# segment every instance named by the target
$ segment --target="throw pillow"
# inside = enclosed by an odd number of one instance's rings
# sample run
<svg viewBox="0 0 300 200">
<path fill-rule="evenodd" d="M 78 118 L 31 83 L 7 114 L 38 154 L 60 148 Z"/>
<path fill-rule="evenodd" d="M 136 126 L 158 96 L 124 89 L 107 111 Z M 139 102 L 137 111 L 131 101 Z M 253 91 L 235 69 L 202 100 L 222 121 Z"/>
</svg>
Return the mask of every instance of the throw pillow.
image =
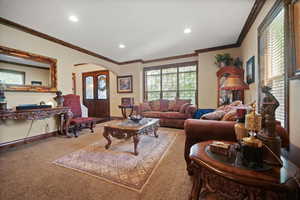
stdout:
<svg viewBox="0 0 300 200">
<path fill-rule="evenodd" d="M 215 111 L 215 109 L 196 109 L 198 110 L 194 113 L 193 118 L 194 119 L 199 119 L 205 114 L 210 113 Z"/>
<path fill-rule="evenodd" d="M 160 111 L 160 100 L 154 100 L 150 102 L 150 106 L 152 111 Z"/>
<path fill-rule="evenodd" d="M 237 111 L 238 110 L 234 109 L 228 112 L 223 116 L 221 120 L 224 121 L 236 121 L 237 119 Z"/>
<path fill-rule="evenodd" d="M 176 103 L 174 111 L 178 111 L 176 112 L 180 111 L 181 106 L 186 103 L 191 103 L 191 100 L 186 100 L 176 99 Z"/>
<path fill-rule="evenodd" d="M 142 102 L 140 106 L 141 108 L 141 112 L 150 111 L 151 111 L 151 106 L 150 108 L 149 102 L 143 102 L 143 104 Z"/>
<path fill-rule="evenodd" d="M 182 104 L 180 108 L 179 112 L 184 114 L 186 110 L 189 105 L 193 105 L 189 103 L 184 103 L 186 104 Z"/>
<path fill-rule="evenodd" d="M 210 113 L 204 114 L 201 118 L 201 119 L 214 120 L 218 120 L 222 119 L 222 117 L 227 113 L 221 110 L 218 111 L 215 111 Z"/>
<path fill-rule="evenodd" d="M 176 101 L 177 100 L 169 100 L 168 111 L 175 111 Z"/>
<path fill-rule="evenodd" d="M 160 111 L 163 112 L 167 112 L 168 110 L 169 104 L 169 100 L 162 100 L 164 99 L 160 100 Z"/>
</svg>

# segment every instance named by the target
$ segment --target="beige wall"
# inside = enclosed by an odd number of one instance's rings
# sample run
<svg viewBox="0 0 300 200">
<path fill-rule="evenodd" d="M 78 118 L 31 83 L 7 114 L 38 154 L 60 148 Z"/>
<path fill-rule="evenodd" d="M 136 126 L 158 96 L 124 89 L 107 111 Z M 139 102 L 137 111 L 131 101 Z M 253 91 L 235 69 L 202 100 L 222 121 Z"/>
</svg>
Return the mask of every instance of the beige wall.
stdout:
<svg viewBox="0 0 300 200">
<path fill-rule="evenodd" d="M 0 62 L 0 69 L 6 69 L 13 70 L 21 72 L 25 72 L 25 84 L 27 85 L 31 85 L 31 81 L 41 81 L 43 86 L 51 86 L 49 85 L 50 81 L 50 69 L 45 68 L 45 69 L 31 67 L 8 63 Z"/>
<path fill-rule="evenodd" d="M 244 40 L 241 47 L 242 57 L 244 61 L 247 61 L 251 56 L 255 56 L 256 67 L 255 72 L 256 70 L 256 79 L 255 83 L 251 84 L 250 87 L 251 88 L 246 94 L 246 101 L 249 102 L 257 97 L 257 88 L 258 78 L 257 73 L 259 68 L 257 60 L 258 56 L 258 48 L 257 33 L 257 29 L 263 20 L 274 4 L 276 0 L 267 0 L 264 6 L 250 30 Z M 296 157 L 298 157 L 300 152 L 299 153 L 300 143 L 300 129 L 298 124 L 300 117 L 300 104 L 299 106 L 300 98 L 299 92 L 300 90 L 300 80 L 290 80 L 289 95 L 290 100 L 289 105 L 290 112 L 289 119 L 291 150 L 289 154 L 292 160 L 296 161 Z M 300 165 L 299 161 L 297 164 Z"/>
<path fill-rule="evenodd" d="M 233 49 L 228 49 L 198 54 L 198 88 L 199 89 L 198 94 L 199 107 L 202 108 L 216 108 L 217 106 L 217 78 L 216 73 L 219 69 L 215 64 L 214 65 L 215 61 L 214 55 L 224 53 L 229 53 L 234 58 L 239 57 L 241 56 L 239 48 L 231 48 Z"/>
<path fill-rule="evenodd" d="M 15 29 L 0 24 L 0 45 L 50 57 L 57 59 L 57 69 L 58 89 L 62 91 L 65 94 L 72 93 L 72 73 L 74 64 L 81 63 L 96 63 L 113 71 L 119 68 L 117 65 L 88 55 L 63 46 Z M 30 121 L 0 121 L 0 143 L 6 142 L 23 138 L 28 134 L 30 136 L 37 135 L 42 133 L 54 131 L 57 129 L 56 124 L 54 119 L 45 119 L 47 120 L 35 121 L 31 129 L 30 128 Z M 19 92 L 6 92 L 6 96 L 8 101 L 8 105 L 11 107 L 21 104 L 27 104 L 38 103 L 41 101 L 46 101 L 44 102 L 53 101 L 54 93 L 41 93 Z"/>
</svg>

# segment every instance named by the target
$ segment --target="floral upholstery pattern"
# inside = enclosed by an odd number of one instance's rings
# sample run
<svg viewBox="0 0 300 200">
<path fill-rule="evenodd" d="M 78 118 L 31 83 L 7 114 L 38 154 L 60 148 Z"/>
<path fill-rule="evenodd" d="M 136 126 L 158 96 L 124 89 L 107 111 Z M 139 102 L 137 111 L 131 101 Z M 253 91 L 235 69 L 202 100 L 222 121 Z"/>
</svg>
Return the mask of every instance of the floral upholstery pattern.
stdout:
<svg viewBox="0 0 300 200">
<path fill-rule="evenodd" d="M 168 107 L 168 111 L 175 111 L 176 104 L 176 100 L 170 100 L 169 103 Z"/>
<path fill-rule="evenodd" d="M 164 112 L 168 111 L 169 104 L 169 100 L 162 100 L 164 99 L 160 100 L 160 111 L 162 112 Z"/>
<path fill-rule="evenodd" d="M 79 124 L 92 122 L 94 119 L 95 118 L 87 117 L 81 117 L 79 118 L 75 118 L 71 119 L 70 124 Z"/>
<path fill-rule="evenodd" d="M 146 102 L 145 102 L 139 105 L 135 110 L 144 117 L 153 118 L 159 118 L 160 120 L 160 126 L 179 128 L 184 128 L 184 123 L 186 119 L 192 118 L 193 115 L 197 109 L 197 107 L 191 104 L 190 105 L 191 100 L 155 100 L 148 103 L 150 104 L 149 108 Z M 182 104 L 186 104 L 182 109 L 182 113 L 179 112 L 180 107 L 184 105 Z M 144 108 L 146 105 L 147 109 Z M 149 109 L 150 106 L 150 111 Z"/>
<path fill-rule="evenodd" d="M 179 111 L 181 113 L 185 113 L 187 108 L 188 108 L 189 105 L 193 105 L 189 103 L 184 103 L 186 104 L 182 104 Z"/>
<path fill-rule="evenodd" d="M 232 110 L 228 112 L 223 116 L 221 120 L 224 121 L 236 121 L 237 119 L 237 110 L 236 109 L 232 109 Z"/>
<path fill-rule="evenodd" d="M 191 103 L 191 100 L 186 100 L 176 99 L 176 103 L 174 111 L 179 111 L 182 105 L 187 103 Z"/>
<path fill-rule="evenodd" d="M 82 114 L 81 109 L 80 100 L 80 96 L 78 95 L 70 94 L 62 96 L 64 97 L 64 99 L 63 106 L 68 107 L 70 108 L 73 114 L 73 116 L 74 118 L 81 117 Z"/>
<path fill-rule="evenodd" d="M 152 100 L 154 101 L 150 101 L 150 106 L 152 111 L 160 111 L 160 100 Z"/>
<path fill-rule="evenodd" d="M 147 112 L 143 112 L 143 116 L 145 117 L 152 118 L 160 118 L 162 113 L 163 112 L 157 111 L 145 111 Z"/>
<path fill-rule="evenodd" d="M 201 118 L 201 119 L 212 120 L 221 120 L 222 118 L 226 113 L 226 112 L 222 110 L 217 110 L 219 111 L 215 111 L 210 113 L 204 114 Z"/>
<path fill-rule="evenodd" d="M 151 111 L 151 106 L 150 108 L 149 102 L 143 102 L 142 104 L 141 102 L 140 108 L 142 112 L 149 111 Z"/>
</svg>

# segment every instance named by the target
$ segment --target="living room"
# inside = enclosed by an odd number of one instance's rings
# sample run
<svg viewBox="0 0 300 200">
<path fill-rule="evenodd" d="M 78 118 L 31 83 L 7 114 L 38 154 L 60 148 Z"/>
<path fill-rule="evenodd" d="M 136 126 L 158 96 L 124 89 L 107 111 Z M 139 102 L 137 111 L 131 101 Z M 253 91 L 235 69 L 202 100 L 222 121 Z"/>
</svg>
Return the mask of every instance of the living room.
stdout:
<svg viewBox="0 0 300 200">
<path fill-rule="evenodd" d="M 280 128 L 284 136 L 277 132 L 281 139 L 281 144 L 287 144 L 281 151 L 281 155 L 296 166 L 300 166 L 299 154 L 300 150 L 299 121 L 300 81 L 299 77 L 300 67 L 300 4 L 299 0 L 288 1 L 272 0 L 255 0 L 239 1 L 235 0 L 190 2 L 178 1 L 157 2 L 135 1 L 116 2 L 40 1 L 32 0 L 24 2 L 0 0 L 0 80 L 4 82 L 0 89 L 0 131 L 1 199 L 191 199 L 204 198 L 204 185 L 199 195 L 196 185 L 197 175 L 186 171 L 191 147 L 185 152 L 189 134 L 199 134 L 203 131 L 213 135 L 216 127 L 223 133 L 230 129 L 233 134 L 235 122 L 225 122 L 226 126 L 216 125 L 222 121 L 197 119 L 195 113 L 205 110 L 214 110 L 238 100 L 242 101 L 242 106 L 253 106 L 253 101 L 259 113 L 265 98 L 261 93 L 262 86 L 267 85 L 277 89 L 271 91 L 280 104 L 276 111 L 276 120 L 281 122 Z M 7 69 L 12 62 L 3 59 L 2 55 L 15 58 L 14 63 L 20 58 L 33 61 L 25 66 L 40 62 L 36 69 L 46 68 L 40 63 L 47 64 L 49 78 L 44 80 L 41 75 L 32 80 L 24 74 L 23 85 L 13 84 L 4 81 L 13 68 Z M 155 118 L 160 121 L 150 121 L 144 131 L 152 130 L 158 137 L 123 134 L 117 124 L 130 114 L 135 117 Z M 242 74 L 238 80 L 241 85 L 238 93 L 232 93 L 224 86 L 233 73 L 230 69 L 218 76 L 227 66 Z M 95 133 L 81 127 L 82 120 L 72 121 L 77 113 L 72 110 L 73 102 L 78 100 L 81 118 L 89 118 L 86 125 Z M 29 104 L 43 105 L 49 112 L 41 112 L 44 108 L 38 109 L 30 115 L 15 109 Z M 147 168 L 146 172 L 135 171 L 138 175 L 124 182 L 125 170 Z M 180 112 L 176 115 L 167 113 L 156 114 L 163 107 L 160 99 L 169 101 L 165 112 Z M 83 160 L 68 160 L 78 152 L 88 154 Z M 190 100 L 172 109 L 170 103 L 176 99 Z M 83 167 L 93 163 L 103 167 L 101 172 Z M 218 58 L 229 56 L 229 64 L 221 65 Z M 271 32 L 280 41 L 281 46 L 268 37 Z M 226 136 L 218 138 L 208 136 L 205 140 L 226 140 Z M 226 198 L 216 191 L 212 193 L 213 198 Z M 159 99 L 160 109 L 155 110 L 155 103 L 146 104 Z M 272 71 L 272 59 L 281 68 Z M 263 199 L 285 199 L 275 196 L 263 196 Z M 149 115 L 139 112 L 146 107 L 147 112 L 156 111 Z M 118 133 L 127 140 L 110 137 Z M 77 99 L 68 100 L 69 94 L 78 95 Z M 267 77 L 270 70 L 276 74 L 272 78 Z M 192 146 L 201 142 L 196 140 L 188 144 Z M 114 177 L 113 174 L 123 172 L 123 176 Z M 95 150 L 94 145 L 100 145 L 102 150 Z M 101 153 L 97 158 L 88 153 Z M 202 128 L 196 123 L 204 123 L 206 127 Z M 255 183 L 267 185 L 266 180 Z M 269 49 L 275 49 L 272 57 Z M 234 199 L 248 199 L 240 196 Z M 121 104 L 129 100 L 129 105 Z M 181 109 L 186 116 L 181 117 Z M 23 73 L 12 73 L 19 76 Z M 71 101 L 70 107 L 65 105 Z"/>
</svg>

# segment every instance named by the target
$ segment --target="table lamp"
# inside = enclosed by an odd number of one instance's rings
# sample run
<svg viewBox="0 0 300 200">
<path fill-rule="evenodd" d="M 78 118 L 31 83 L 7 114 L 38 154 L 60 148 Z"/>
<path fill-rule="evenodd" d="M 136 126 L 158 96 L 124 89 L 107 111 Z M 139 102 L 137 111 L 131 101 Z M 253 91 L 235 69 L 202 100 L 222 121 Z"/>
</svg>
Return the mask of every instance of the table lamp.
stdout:
<svg viewBox="0 0 300 200">
<path fill-rule="evenodd" d="M 247 89 L 249 89 L 249 86 L 243 81 L 239 75 L 229 75 L 221 87 L 222 90 L 228 90 L 232 91 L 232 101 L 238 100 L 242 100 L 241 99 L 239 91 Z"/>
</svg>

